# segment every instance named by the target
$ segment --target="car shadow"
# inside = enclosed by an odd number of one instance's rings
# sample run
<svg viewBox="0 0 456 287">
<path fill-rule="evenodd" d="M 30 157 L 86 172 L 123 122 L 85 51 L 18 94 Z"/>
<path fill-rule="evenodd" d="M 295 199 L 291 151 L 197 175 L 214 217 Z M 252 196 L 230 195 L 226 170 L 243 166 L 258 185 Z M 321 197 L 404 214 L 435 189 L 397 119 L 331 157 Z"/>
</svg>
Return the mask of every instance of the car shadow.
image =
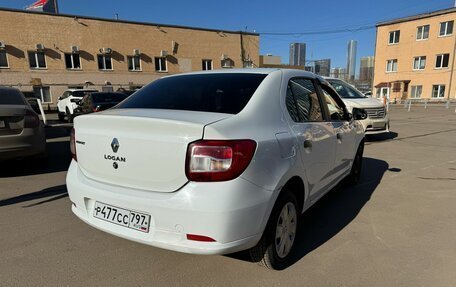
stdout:
<svg viewBox="0 0 456 287">
<path fill-rule="evenodd" d="M 392 140 L 398 137 L 398 133 L 394 132 L 387 132 L 389 133 L 376 134 L 370 135 L 366 135 L 366 138 L 367 142 L 376 142 L 387 141 Z"/>
<path fill-rule="evenodd" d="M 46 129 L 46 136 L 48 139 L 46 146 L 47 155 L 43 158 L 27 158 L 7 161 L 3 161 L 0 165 L 0 178 L 25 176 L 43 174 L 65 171 L 67 170 L 71 161 L 69 138 L 61 141 L 49 141 L 49 139 L 64 137 L 68 137 L 68 134 L 65 129 L 58 128 L 60 129 Z"/>
<path fill-rule="evenodd" d="M 301 216 L 299 230 L 296 237 L 295 247 L 292 252 L 289 264 L 285 269 L 296 263 L 309 253 L 318 248 L 337 234 L 353 221 L 367 202 L 370 200 L 371 196 L 381 181 L 385 173 L 389 168 L 388 162 L 381 160 L 370 158 L 364 158 L 361 181 L 356 186 L 350 187 L 346 187 L 341 184 L 327 194 Z M 236 259 L 252 262 L 246 251 L 228 255 L 228 257 Z"/>
<path fill-rule="evenodd" d="M 6 199 L 0 200 L 0 207 L 5 206 L 17 204 L 31 201 L 39 199 L 44 199 L 44 200 L 31 204 L 24 206 L 24 208 L 31 207 L 39 205 L 57 200 L 63 198 L 68 197 L 66 185 L 62 185 L 54 187 L 48 188 L 39 191 L 30 193 Z"/>
</svg>

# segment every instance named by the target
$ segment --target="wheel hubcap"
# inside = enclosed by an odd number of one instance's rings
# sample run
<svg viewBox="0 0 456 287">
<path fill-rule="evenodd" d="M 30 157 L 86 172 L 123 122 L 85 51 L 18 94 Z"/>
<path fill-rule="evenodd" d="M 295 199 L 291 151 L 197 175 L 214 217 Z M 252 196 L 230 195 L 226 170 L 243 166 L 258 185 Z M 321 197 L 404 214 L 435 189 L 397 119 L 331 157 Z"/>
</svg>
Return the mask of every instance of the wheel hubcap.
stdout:
<svg viewBox="0 0 456 287">
<path fill-rule="evenodd" d="M 296 227 L 297 217 L 295 205 L 290 202 L 288 202 L 283 208 L 281 212 L 277 221 L 276 229 L 275 242 L 275 248 L 277 253 L 280 258 L 283 258 L 287 256 L 291 250 L 295 239 L 296 231 L 297 225 Z"/>
</svg>

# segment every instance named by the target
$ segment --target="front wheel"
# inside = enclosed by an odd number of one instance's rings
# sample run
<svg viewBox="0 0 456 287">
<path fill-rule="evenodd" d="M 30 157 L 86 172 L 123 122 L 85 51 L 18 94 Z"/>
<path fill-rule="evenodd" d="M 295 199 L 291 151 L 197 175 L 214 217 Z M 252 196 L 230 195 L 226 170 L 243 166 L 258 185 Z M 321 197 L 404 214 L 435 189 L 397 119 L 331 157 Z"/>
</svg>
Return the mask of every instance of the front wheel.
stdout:
<svg viewBox="0 0 456 287">
<path fill-rule="evenodd" d="M 293 249 L 295 245 L 295 241 L 298 228 L 298 223 L 299 215 L 297 201 L 295 195 L 289 191 L 285 191 L 279 198 L 273 210 L 269 221 L 265 231 L 259 243 L 254 247 L 249 250 L 250 255 L 252 260 L 267 268 L 277 270 L 282 270 L 288 266 Z"/>
<path fill-rule="evenodd" d="M 362 166 L 363 157 L 364 145 L 364 141 L 362 141 L 359 146 L 357 152 L 353 161 L 353 163 L 350 174 L 347 176 L 346 181 L 348 185 L 356 185 L 359 181 L 361 176 Z"/>
</svg>

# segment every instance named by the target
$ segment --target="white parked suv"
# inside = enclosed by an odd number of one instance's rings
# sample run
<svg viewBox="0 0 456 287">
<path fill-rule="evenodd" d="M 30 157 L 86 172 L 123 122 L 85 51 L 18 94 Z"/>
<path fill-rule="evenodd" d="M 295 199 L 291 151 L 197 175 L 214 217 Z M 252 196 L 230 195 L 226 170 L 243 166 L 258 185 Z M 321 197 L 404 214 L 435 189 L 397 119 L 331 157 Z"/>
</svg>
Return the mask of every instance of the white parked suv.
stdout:
<svg viewBox="0 0 456 287">
<path fill-rule="evenodd" d="M 365 95 L 348 83 L 340 79 L 326 78 L 326 79 L 334 88 L 338 93 L 344 102 L 350 112 L 352 108 L 358 108 L 363 109 L 368 113 L 368 118 L 361 121 L 367 135 L 385 133 L 389 133 L 390 124 L 390 120 L 387 114 L 386 108 L 382 101 Z"/>
<path fill-rule="evenodd" d="M 343 179 L 356 184 L 360 176 L 364 144 L 364 129 L 357 120 L 367 117 L 364 111 L 353 108 L 353 114 L 348 113 L 343 102 L 327 81 L 310 73 L 298 70 L 262 69 L 244 69 L 202 72 L 169 76 L 155 81 L 138 91 L 113 109 L 76 118 L 71 139 L 72 160 L 66 180 L 73 211 L 79 218 L 96 228 L 124 238 L 166 249 L 195 254 L 224 254 L 248 249 L 253 259 L 270 268 L 279 269 L 287 266 L 295 241 L 300 215 Z"/>
<path fill-rule="evenodd" d="M 57 105 L 58 111 L 58 116 L 60 121 L 63 121 L 66 116 L 69 122 L 73 117 L 72 117 L 74 109 L 78 106 L 78 102 L 83 98 L 85 94 L 94 92 L 98 92 L 97 90 L 89 89 L 67 89 L 58 99 Z"/>
</svg>

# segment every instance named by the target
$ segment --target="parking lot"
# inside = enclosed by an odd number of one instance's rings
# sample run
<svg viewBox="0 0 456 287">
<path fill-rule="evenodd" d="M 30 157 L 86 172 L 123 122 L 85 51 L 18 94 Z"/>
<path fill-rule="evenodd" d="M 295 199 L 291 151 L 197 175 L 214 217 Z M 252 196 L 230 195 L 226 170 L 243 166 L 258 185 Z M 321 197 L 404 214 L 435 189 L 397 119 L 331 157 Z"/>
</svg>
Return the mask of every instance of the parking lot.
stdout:
<svg viewBox="0 0 456 287">
<path fill-rule="evenodd" d="M 246 260 L 243 254 L 224 256 L 200 256 L 177 253 L 146 246 L 109 235 L 90 227 L 75 217 L 71 212 L 65 184 L 66 170 L 70 162 L 69 145 L 69 124 L 57 125 L 47 128 L 49 158 L 46 164 L 29 161 L 0 163 L 0 286 L 202 286 L 393 286 L 453 286 L 456 281 L 456 114 L 453 109 L 439 108 L 416 108 L 409 112 L 400 105 L 390 110 L 392 133 L 387 136 L 372 137 L 366 146 L 362 180 L 355 188 L 340 188 L 330 193 L 303 216 L 293 264 L 283 271 L 269 271 Z"/>
</svg>

